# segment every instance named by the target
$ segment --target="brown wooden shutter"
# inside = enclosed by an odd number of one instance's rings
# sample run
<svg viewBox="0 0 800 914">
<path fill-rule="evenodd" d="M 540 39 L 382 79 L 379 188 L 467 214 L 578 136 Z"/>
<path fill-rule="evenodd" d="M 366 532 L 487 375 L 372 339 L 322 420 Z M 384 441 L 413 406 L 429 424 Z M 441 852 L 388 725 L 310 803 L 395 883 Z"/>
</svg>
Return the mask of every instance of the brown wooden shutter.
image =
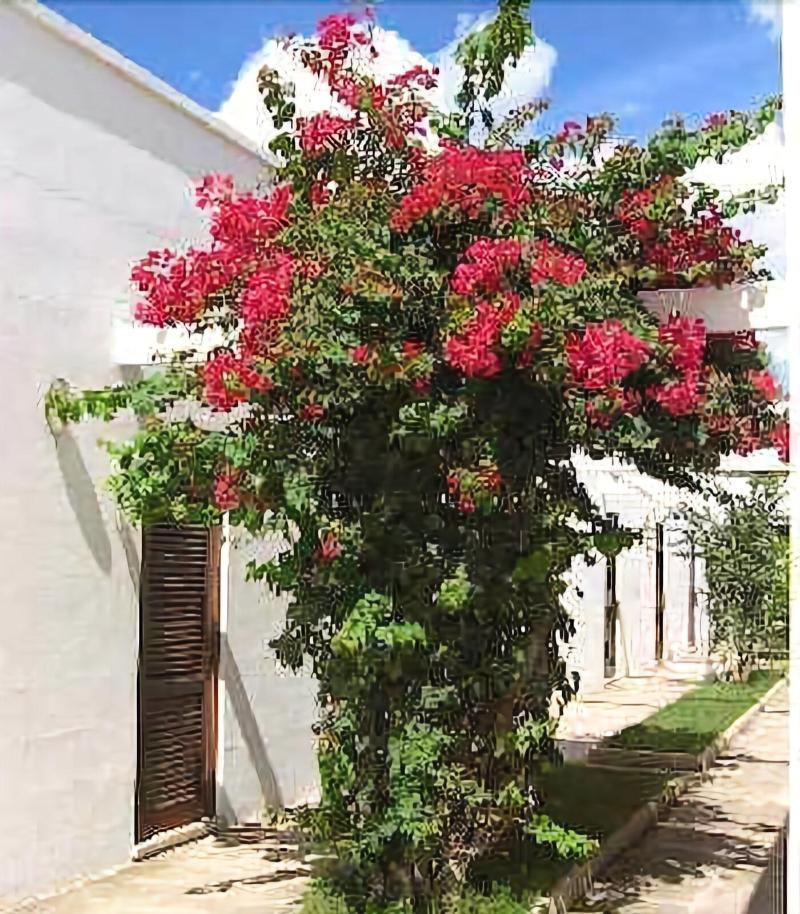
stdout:
<svg viewBox="0 0 800 914">
<path fill-rule="evenodd" d="M 218 655 L 219 559 L 219 528 L 154 526 L 144 529 L 140 613 L 139 712 L 139 756 L 137 794 L 137 840 L 141 841 L 158 832 L 214 815 L 216 735 L 216 690 Z"/>
</svg>

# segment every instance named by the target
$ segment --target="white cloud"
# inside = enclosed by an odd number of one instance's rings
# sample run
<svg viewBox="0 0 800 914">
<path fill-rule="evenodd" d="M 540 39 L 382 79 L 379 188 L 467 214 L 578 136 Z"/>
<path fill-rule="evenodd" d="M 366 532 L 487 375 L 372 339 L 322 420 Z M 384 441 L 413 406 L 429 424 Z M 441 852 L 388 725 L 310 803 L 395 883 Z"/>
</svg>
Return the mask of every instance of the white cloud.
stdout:
<svg viewBox="0 0 800 914">
<path fill-rule="evenodd" d="M 284 79 L 294 84 L 296 109 L 299 116 L 309 116 L 324 111 L 346 115 L 347 110 L 333 98 L 324 82 L 310 74 L 285 48 L 279 39 L 270 39 L 244 63 L 228 97 L 217 112 L 220 118 L 264 148 L 276 133 L 257 89 L 257 75 L 262 66 L 267 65 L 281 74 Z M 360 70 L 383 81 L 416 65 L 437 65 L 440 70 L 438 87 L 428 95 L 434 105 L 444 111 L 452 111 L 463 74 L 454 57 L 458 43 L 465 33 L 487 25 L 492 15 L 470 16 L 462 14 L 458 18 L 455 39 L 429 60 L 415 49 L 396 32 L 375 27 L 372 40 L 379 54 L 374 61 L 366 57 L 360 63 Z M 519 105 L 539 97 L 548 84 L 557 56 L 555 49 L 538 38 L 536 45 L 527 49 L 514 68 L 508 67 L 505 89 L 502 96 L 493 101 L 492 108 L 496 116 L 501 117 Z"/>
<path fill-rule="evenodd" d="M 345 116 L 349 111 L 332 96 L 324 81 L 310 73 L 283 45 L 279 39 L 269 39 L 242 67 L 229 95 L 218 111 L 218 117 L 259 144 L 265 146 L 276 132 L 257 89 L 257 74 L 265 64 L 279 73 L 283 79 L 294 84 L 297 116 L 307 117 L 325 111 Z M 395 32 L 378 28 L 373 31 L 373 42 L 379 55 L 374 61 L 365 58 L 359 62 L 361 71 L 383 80 L 417 65 L 430 64 L 425 57 L 413 49 L 409 43 Z"/>
<path fill-rule="evenodd" d="M 728 193 L 741 193 L 751 188 L 780 183 L 783 178 L 786 158 L 783 132 L 778 123 L 772 123 L 765 129 L 764 133 L 739 150 L 726 156 L 722 163 L 706 160 L 696 167 L 687 177 L 710 185 Z M 735 227 L 740 229 L 743 237 L 768 246 L 768 251 L 763 263 L 778 278 L 785 276 L 786 251 L 784 198 L 782 194 L 775 204 L 760 204 L 753 213 L 739 215 L 730 221 Z"/>
<path fill-rule="evenodd" d="M 520 105 L 540 98 L 549 85 L 552 73 L 557 61 L 557 51 L 538 36 L 534 44 L 526 48 L 515 66 L 506 65 L 503 93 L 491 101 L 490 108 L 495 118 L 501 118 Z M 455 98 L 463 79 L 463 69 L 456 63 L 455 54 L 458 44 L 466 32 L 459 30 L 466 27 L 467 31 L 474 31 L 484 27 L 492 20 L 492 14 L 485 14 L 469 20 L 464 16 L 460 17 L 454 40 L 434 56 L 434 62 L 439 68 L 439 86 L 436 97 L 437 104 L 443 111 L 452 111 L 455 106 Z"/>
<path fill-rule="evenodd" d="M 776 41 L 780 40 L 782 21 L 781 0 L 748 0 L 748 19 L 752 22 L 756 22 L 767 27 L 772 40 Z"/>
</svg>

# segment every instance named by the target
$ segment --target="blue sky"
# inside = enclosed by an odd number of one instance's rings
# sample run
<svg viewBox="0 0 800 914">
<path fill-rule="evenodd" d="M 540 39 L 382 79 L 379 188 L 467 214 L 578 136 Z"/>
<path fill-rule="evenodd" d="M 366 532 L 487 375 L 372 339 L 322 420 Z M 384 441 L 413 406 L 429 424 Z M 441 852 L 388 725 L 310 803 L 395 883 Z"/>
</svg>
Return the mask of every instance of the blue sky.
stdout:
<svg viewBox="0 0 800 914">
<path fill-rule="evenodd" d="M 618 115 L 620 132 L 641 137 L 657 128 L 665 116 L 675 111 L 696 119 L 712 111 L 751 106 L 765 95 L 780 90 L 779 44 L 764 17 L 754 17 L 750 0 L 534 0 L 532 7 L 535 31 L 558 52 L 547 95 L 553 103 L 544 125 L 606 110 Z M 275 34 L 293 31 L 309 35 L 320 15 L 347 7 L 346 3 L 329 0 L 121 0 L 46 0 L 46 4 L 206 107 L 215 111 L 226 99 L 244 61 Z M 429 56 L 452 41 L 462 14 L 475 16 L 494 8 L 490 0 L 384 0 L 375 5 L 381 26 L 397 31 L 419 51 Z"/>
</svg>

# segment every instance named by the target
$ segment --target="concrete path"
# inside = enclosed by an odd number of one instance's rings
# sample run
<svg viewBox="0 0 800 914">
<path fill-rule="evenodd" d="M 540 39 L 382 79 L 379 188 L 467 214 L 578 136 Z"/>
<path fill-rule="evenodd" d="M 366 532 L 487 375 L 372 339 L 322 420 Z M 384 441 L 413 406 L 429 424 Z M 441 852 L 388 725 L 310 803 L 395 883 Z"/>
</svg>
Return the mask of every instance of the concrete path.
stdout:
<svg viewBox="0 0 800 914">
<path fill-rule="evenodd" d="M 788 694 L 785 686 L 776 693 L 763 711 L 757 713 L 711 770 L 711 779 L 687 791 L 667 818 L 606 872 L 594 887 L 593 896 L 570 910 L 612 914 L 782 914 L 773 907 L 775 892 L 771 885 L 776 874 L 772 853 L 786 819 L 789 801 L 788 778 Z"/>
<path fill-rule="evenodd" d="M 298 858 L 295 849 L 272 842 L 260 845 L 244 844 L 229 846 L 214 838 L 205 838 L 124 868 L 108 878 L 85 883 L 82 887 L 48 900 L 33 901 L 10 909 L 16 914 L 130 914 L 211 914 L 215 912 L 235 914 L 297 914 L 295 904 L 301 895 L 308 877 L 308 862 Z"/>
<path fill-rule="evenodd" d="M 682 694 L 698 685 L 695 681 L 668 677 L 663 675 L 644 675 L 636 677 L 626 677 L 606 683 L 603 687 L 584 692 L 580 691 L 576 697 L 567 707 L 559 722 L 556 736 L 566 761 L 584 761 L 590 746 L 599 743 L 603 738 L 616 734 L 625 728 L 639 723 L 663 707 L 677 700 Z"/>
<path fill-rule="evenodd" d="M 612 914 L 773 914 L 768 855 L 788 810 L 788 698 L 785 686 L 736 739 L 727 754 L 713 767 L 711 779 L 686 793 L 667 819 L 651 832 L 597 883 L 592 898 L 571 910 Z M 257 845 L 228 845 L 217 839 L 207 838 L 126 867 L 110 877 L 91 882 L 62 895 L 12 908 L 14 914 L 281 914 L 297 914 L 297 903 L 308 879 L 310 860 L 302 858 L 294 847 L 274 841 Z M 596 705 L 602 722 L 593 726 L 598 736 L 624 719 L 623 726 L 640 720 L 691 685 L 684 682 L 644 686 L 630 681 Z"/>
</svg>

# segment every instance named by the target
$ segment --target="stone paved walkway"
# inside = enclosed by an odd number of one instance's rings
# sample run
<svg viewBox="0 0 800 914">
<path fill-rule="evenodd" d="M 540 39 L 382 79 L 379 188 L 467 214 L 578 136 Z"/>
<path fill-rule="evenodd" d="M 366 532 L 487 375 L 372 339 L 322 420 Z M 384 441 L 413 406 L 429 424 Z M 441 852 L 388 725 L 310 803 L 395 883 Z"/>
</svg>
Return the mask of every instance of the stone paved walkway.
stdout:
<svg viewBox="0 0 800 914">
<path fill-rule="evenodd" d="M 589 747 L 627 727 L 636 725 L 698 684 L 690 680 L 673 678 L 662 675 L 644 675 L 637 677 L 627 677 L 609 682 L 602 687 L 584 692 L 580 690 L 575 700 L 568 705 L 558 725 L 557 736 L 566 760 L 584 760 Z"/>
<path fill-rule="evenodd" d="M 108 878 L 86 883 L 82 887 L 51 899 L 28 903 L 11 909 L 16 914 L 154 914 L 211 914 L 218 911 L 227 914 L 295 914 L 297 903 L 308 877 L 309 865 L 291 848 L 282 847 L 276 843 L 227 846 L 217 839 L 209 837 L 127 866 Z"/>
<path fill-rule="evenodd" d="M 761 712 L 757 712 L 712 769 L 710 779 L 687 792 L 667 818 L 612 867 L 595 886 L 593 896 L 571 910 L 612 914 L 774 914 L 768 888 L 770 856 L 788 812 L 788 694 L 785 685 Z"/>
<path fill-rule="evenodd" d="M 770 851 L 788 810 L 788 696 L 785 686 L 743 731 L 713 769 L 711 779 L 687 792 L 668 818 L 616 863 L 596 885 L 592 898 L 571 911 L 590 911 L 594 914 L 774 914 L 764 878 Z M 53 898 L 12 908 L 14 914 L 210 914 L 296 914 L 296 905 L 308 878 L 310 861 L 301 857 L 295 848 L 275 842 L 231 846 L 211 837 L 126 867 L 114 875 Z M 650 689 L 644 696 L 631 687 L 627 711 L 642 718 L 665 702 L 666 692 Z M 602 727 L 620 712 L 607 709 Z M 678 683 L 678 693 L 688 686 Z"/>
</svg>

